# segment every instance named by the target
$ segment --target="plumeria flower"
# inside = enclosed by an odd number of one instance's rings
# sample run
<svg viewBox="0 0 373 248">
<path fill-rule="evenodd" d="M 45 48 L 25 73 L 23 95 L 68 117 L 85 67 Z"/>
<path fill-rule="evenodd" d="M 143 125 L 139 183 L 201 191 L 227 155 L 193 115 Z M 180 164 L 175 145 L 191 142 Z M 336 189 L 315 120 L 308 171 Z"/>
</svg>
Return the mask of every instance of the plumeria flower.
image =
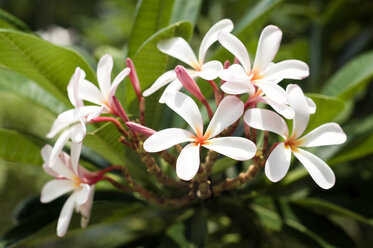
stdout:
<svg viewBox="0 0 373 248">
<path fill-rule="evenodd" d="M 43 188 L 41 194 L 41 202 L 46 203 L 50 202 L 66 193 L 73 192 L 68 198 L 63 206 L 58 220 L 57 229 L 57 235 L 61 237 L 65 235 L 69 225 L 74 209 L 82 215 L 81 222 L 82 229 L 87 226 L 90 217 L 91 207 L 92 207 L 95 184 L 98 180 L 99 174 L 93 173 L 78 165 L 78 159 L 70 158 L 66 153 L 62 152 L 59 155 L 56 163 L 51 168 L 49 165 L 49 158 L 53 149 L 49 144 L 43 147 L 41 152 L 44 162 L 43 167 L 46 173 L 56 178 L 46 183 Z M 80 154 L 74 154 L 79 157 Z"/>
<path fill-rule="evenodd" d="M 235 36 L 227 32 L 221 31 L 218 36 L 219 42 L 237 58 L 240 64 L 233 64 L 227 69 L 221 71 L 219 77 L 227 82 L 222 85 L 221 89 L 228 94 L 239 94 L 248 93 L 251 95 L 267 95 L 265 101 L 275 108 L 282 104 L 286 104 L 286 92 L 277 84 L 284 79 L 303 79 L 309 75 L 309 68 L 304 62 L 297 60 L 287 60 L 276 63 L 272 62 L 278 50 L 282 36 L 281 30 L 277 26 L 270 25 L 264 28 L 260 36 L 255 58 L 252 68 L 249 55 L 243 43 Z M 256 90 L 260 90 L 259 94 Z"/>
<path fill-rule="evenodd" d="M 86 123 L 91 119 L 95 117 L 101 110 L 101 106 L 84 106 L 83 101 L 79 98 L 78 91 L 78 87 L 84 80 L 85 76 L 85 72 L 78 67 L 72 77 L 67 87 L 68 95 L 70 101 L 75 108 L 64 112 L 59 115 L 53 124 L 51 130 L 46 136 L 48 138 L 52 138 L 58 133 L 63 130 L 64 130 L 59 137 L 56 142 L 51 153 L 50 160 L 48 164 L 51 166 L 56 162 L 59 154 L 64 146 L 68 140 L 72 139 L 72 151 L 76 151 L 80 154 L 81 147 L 82 141 L 86 134 Z"/>
<path fill-rule="evenodd" d="M 97 76 L 99 85 L 99 89 L 93 84 L 89 81 L 85 80 L 80 81 L 78 85 L 73 88 L 75 91 L 79 91 L 74 95 L 78 95 L 79 99 L 88 101 L 98 105 L 101 107 L 101 112 L 98 112 L 96 117 L 102 113 L 107 114 L 111 114 L 115 113 L 115 109 L 112 98 L 113 98 L 119 85 L 123 80 L 130 72 L 130 68 L 126 68 L 119 73 L 111 84 L 111 74 L 113 66 L 113 60 L 112 56 L 106 54 L 100 58 L 97 68 Z"/>
<path fill-rule="evenodd" d="M 244 116 L 244 121 L 250 126 L 257 129 L 270 131 L 279 134 L 284 140 L 276 145 L 266 161 L 265 168 L 265 174 L 271 181 L 276 182 L 282 179 L 288 171 L 291 159 L 291 152 L 300 161 L 310 174 L 313 179 L 321 188 L 328 189 L 332 187 L 335 183 L 335 175 L 329 166 L 319 158 L 311 153 L 300 148 L 301 147 L 313 147 L 340 144 L 346 142 L 346 135 L 337 123 L 328 123 L 321 125 L 302 137 L 301 137 L 307 126 L 310 114 L 310 110 L 306 99 L 300 87 L 296 85 L 288 85 L 287 90 L 288 100 L 295 113 L 293 121 L 293 128 L 291 134 L 285 121 L 276 113 L 270 110 L 255 108 L 247 110 Z"/>
<path fill-rule="evenodd" d="M 188 69 L 188 73 L 193 77 L 200 77 L 206 80 L 215 80 L 218 76 L 218 72 L 224 68 L 219 61 L 210 61 L 205 63 L 205 57 L 208 49 L 217 39 L 218 33 L 221 31 L 229 32 L 233 30 L 233 25 L 232 21 L 228 19 L 225 19 L 218 22 L 210 28 L 210 29 L 206 34 L 201 43 L 199 50 L 198 59 L 190 46 L 183 38 L 177 37 L 161 41 L 157 46 L 160 51 L 180 60 L 189 65 L 192 69 Z M 153 84 L 152 86 L 143 92 L 143 96 L 148 96 L 167 84 L 169 84 L 160 99 L 161 104 L 165 102 L 165 95 L 169 92 L 178 91 L 182 88 L 182 84 L 178 80 L 174 71 L 175 70 L 170 70 L 161 75 Z"/>
<path fill-rule="evenodd" d="M 165 100 L 167 105 L 184 119 L 190 126 L 194 133 L 184 129 L 176 128 L 165 129 L 154 134 L 147 139 L 144 143 L 144 149 L 148 152 L 158 152 L 169 148 L 177 144 L 185 142 L 191 142 L 184 147 L 180 153 L 176 163 L 176 172 L 178 177 L 184 180 L 191 180 L 196 174 L 199 168 L 200 162 L 200 146 L 204 147 L 234 159 L 243 161 L 252 158 L 256 152 L 256 147 L 253 142 L 245 138 L 239 137 L 215 137 L 219 134 L 226 128 L 238 120 L 243 115 L 243 102 L 238 98 L 234 96 L 227 96 L 222 100 L 217 109 L 205 132 L 203 132 L 203 123 L 202 116 L 196 103 L 188 96 L 179 92 L 174 92 L 166 95 Z"/>
</svg>

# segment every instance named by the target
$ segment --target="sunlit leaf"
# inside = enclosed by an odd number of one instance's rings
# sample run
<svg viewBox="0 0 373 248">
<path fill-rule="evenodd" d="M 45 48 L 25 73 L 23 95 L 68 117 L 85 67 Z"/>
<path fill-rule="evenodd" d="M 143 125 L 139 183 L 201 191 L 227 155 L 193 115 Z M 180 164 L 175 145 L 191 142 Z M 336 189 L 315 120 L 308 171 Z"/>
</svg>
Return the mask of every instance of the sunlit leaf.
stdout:
<svg viewBox="0 0 373 248">
<path fill-rule="evenodd" d="M 135 14 L 131 35 L 129 42 L 129 46 L 128 57 L 132 58 L 136 54 L 138 50 L 147 39 L 159 30 L 167 26 L 170 20 L 172 12 L 173 0 L 142 0 L 138 2 Z"/>
<path fill-rule="evenodd" d="M 333 120 L 344 108 L 344 102 L 339 99 L 335 97 L 325 96 L 326 95 L 312 94 L 307 94 L 307 96 L 311 98 L 316 104 L 317 108 L 316 109 L 316 113 L 312 114 L 309 121 L 307 128 L 305 132 L 306 133 L 323 124 L 329 122 L 333 121 Z"/>
<path fill-rule="evenodd" d="M 76 67 L 80 67 L 87 73 L 87 79 L 96 82 L 93 70 L 84 60 L 81 56 L 72 50 L 60 47 L 31 35 L 11 30 L 0 29 L 0 63 L 13 70 L 18 72 L 31 79 L 64 103 L 69 104 L 66 87 Z"/>
</svg>

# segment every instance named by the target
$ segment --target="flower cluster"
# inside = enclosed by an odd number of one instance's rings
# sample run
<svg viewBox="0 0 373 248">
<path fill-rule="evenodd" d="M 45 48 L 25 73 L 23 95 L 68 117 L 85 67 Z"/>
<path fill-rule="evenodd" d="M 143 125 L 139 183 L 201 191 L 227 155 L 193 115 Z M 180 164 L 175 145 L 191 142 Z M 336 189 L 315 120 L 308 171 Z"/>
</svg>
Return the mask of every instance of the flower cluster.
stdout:
<svg viewBox="0 0 373 248">
<path fill-rule="evenodd" d="M 337 123 L 327 123 L 302 136 L 308 124 L 310 115 L 316 113 L 316 106 L 312 99 L 306 97 L 299 86 L 291 84 L 284 89 L 278 84 L 284 79 L 301 80 L 309 75 L 308 65 L 298 60 L 287 60 L 275 63 L 273 61 L 280 45 L 282 33 L 278 27 L 271 25 L 265 27 L 260 36 L 254 62 L 252 66 L 248 51 L 242 42 L 232 34 L 233 24 L 230 20 L 224 19 L 212 26 L 203 39 L 199 51 L 198 58 L 185 40 L 179 37 L 164 40 L 157 44 L 160 51 L 178 59 L 192 67 L 186 70 L 181 64 L 163 74 L 143 93 L 132 60 L 127 59 L 127 67 L 111 82 L 111 72 L 114 60 L 108 55 L 103 56 L 98 63 L 97 74 L 99 89 L 85 78 L 84 70 L 77 68 L 68 85 L 68 96 L 74 108 L 59 115 L 47 136 L 51 138 L 61 132 L 53 148 L 47 145 L 42 151 L 45 171 L 56 178 L 46 184 L 42 191 L 41 202 L 48 202 L 65 193 L 73 191 L 62 209 L 57 228 L 58 236 L 64 236 L 74 208 L 82 214 L 82 227 L 86 225 L 89 218 L 95 184 L 102 180 L 107 180 L 114 186 L 124 191 L 137 192 L 144 198 L 152 203 L 182 206 L 198 198 L 204 199 L 240 185 L 253 178 L 263 166 L 265 174 L 269 180 L 276 182 L 282 179 L 289 169 L 292 153 L 302 163 L 316 183 L 322 188 L 327 189 L 333 186 L 335 182 L 334 173 L 326 163 L 316 156 L 300 147 L 310 147 L 340 144 L 346 141 L 346 135 Z M 124 166 L 112 166 L 98 172 L 90 172 L 79 165 L 79 159 L 87 124 L 108 121 L 115 124 L 122 136 L 120 140 L 123 144 L 135 151 L 147 167 L 148 172 L 164 185 L 191 190 L 182 199 L 168 199 L 149 192 L 132 178 Z M 184 129 L 174 127 L 157 131 L 145 126 L 145 98 L 168 84 L 159 100 L 183 118 L 190 128 Z M 225 179 L 215 182 L 211 182 L 212 168 L 221 155 L 240 161 L 251 160 L 253 164 L 235 178 Z M 136 93 L 139 104 L 139 117 L 131 121 L 115 96 L 119 83 L 128 75 Z M 207 62 L 205 57 L 210 46 L 218 42 L 235 56 L 234 64 L 229 61 L 222 62 L 214 60 Z M 164 173 L 151 153 L 156 153 L 175 168 L 178 179 Z M 207 92 L 202 92 L 195 79 L 209 83 L 215 98 L 215 106 L 206 98 Z M 118 182 L 103 174 L 112 170 L 121 170 L 126 184 Z M 282 141 L 273 144 L 269 144 L 268 132 L 277 133 Z M 264 145 L 257 146 L 256 130 L 264 130 Z M 209 123 L 204 130 L 204 117 L 200 109 L 201 104 L 206 108 Z M 70 157 L 61 150 L 70 141 Z M 283 117 L 292 121 L 292 129 L 289 129 Z M 272 110 L 258 107 L 260 103 L 267 104 Z M 166 150 L 175 146 L 178 154 Z M 84 105 L 84 100 L 96 105 Z M 183 147 L 179 144 L 189 142 Z"/>
</svg>

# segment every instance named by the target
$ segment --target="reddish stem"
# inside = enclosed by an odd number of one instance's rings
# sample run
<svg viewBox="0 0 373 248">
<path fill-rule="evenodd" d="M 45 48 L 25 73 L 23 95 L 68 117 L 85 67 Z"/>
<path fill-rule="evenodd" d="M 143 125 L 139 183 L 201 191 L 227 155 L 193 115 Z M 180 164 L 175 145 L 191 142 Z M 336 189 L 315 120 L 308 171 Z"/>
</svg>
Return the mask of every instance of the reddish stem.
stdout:
<svg viewBox="0 0 373 248">
<path fill-rule="evenodd" d="M 118 120 L 112 117 L 97 117 L 93 119 L 90 121 L 94 123 L 99 122 L 108 122 L 106 121 L 112 122 L 123 135 L 128 136 L 128 134 L 124 129 L 124 128 Z"/>
</svg>

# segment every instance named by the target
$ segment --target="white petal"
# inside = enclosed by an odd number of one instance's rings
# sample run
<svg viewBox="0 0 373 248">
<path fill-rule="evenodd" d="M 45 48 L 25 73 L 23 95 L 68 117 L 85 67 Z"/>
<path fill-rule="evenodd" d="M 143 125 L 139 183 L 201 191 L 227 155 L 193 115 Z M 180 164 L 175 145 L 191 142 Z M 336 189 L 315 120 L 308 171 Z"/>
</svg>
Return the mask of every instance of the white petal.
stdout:
<svg viewBox="0 0 373 248">
<path fill-rule="evenodd" d="M 263 97 L 263 98 L 265 101 L 267 103 L 278 113 L 285 117 L 287 119 L 293 119 L 294 117 L 294 113 L 293 109 L 290 108 L 287 104 L 283 103 L 279 103 L 273 100 L 273 99 L 266 96 Z"/>
<path fill-rule="evenodd" d="M 46 203 L 52 201 L 57 198 L 68 192 L 72 191 L 75 187 L 75 182 L 70 180 L 60 179 L 56 179 L 50 181 L 46 183 L 42 189 L 41 194 L 41 199 L 40 199 L 42 203 Z"/>
<path fill-rule="evenodd" d="M 277 84 L 272 82 L 266 81 L 262 80 L 264 81 L 257 82 L 260 80 L 256 80 L 255 83 L 263 92 L 267 97 L 272 99 L 274 101 L 285 104 L 287 102 L 287 98 L 286 91 L 281 87 Z"/>
<path fill-rule="evenodd" d="M 257 150 L 255 144 L 251 141 L 245 138 L 239 137 L 219 137 L 207 141 L 207 143 L 202 145 L 207 148 L 217 152 L 233 159 L 242 161 L 251 159 L 255 154 Z"/>
<path fill-rule="evenodd" d="M 143 146 L 145 151 L 150 152 L 158 152 L 169 148 L 177 144 L 189 141 L 193 141 L 193 134 L 190 132 L 186 130 L 177 128 L 168 128 L 170 129 L 165 129 L 158 132 L 152 135 L 144 142 Z"/>
<path fill-rule="evenodd" d="M 224 69 L 219 72 L 219 76 L 222 80 L 230 82 L 239 82 L 243 83 L 246 82 L 246 83 L 250 82 L 251 78 L 246 73 L 244 69 L 241 65 L 237 64 L 232 64 L 228 69 Z"/>
<path fill-rule="evenodd" d="M 200 146 L 195 144 L 196 143 L 191 143 L 184 147 L 180 153 L 176 163 L 176 173 L 177 175 L 180 179 L 188 181 L 192 179 L 197 173 L 199 168 L 200 162 Z"/>
<path fill-rule="evenodd" d="M 182 83 L 177 79 L 176 79 L 170 83 L 166 88 L 162 94 L 159 100 L 159 103 L 165 103 L 166 99 L 166 95 L 170 93 L 176 92 L 181 90 L 183 87 Z"/>
<path fill-rule="evenodd" d="M 71 135 L 73 128 L 69 128 L 62 133 L 54 145 L 50 155 L 49 161 L 48 163 L 50 167 L 53 167 L 56 162 L 59 158 L 59 156 L 63 148 L 67 142 L 71 137 Z"/>
<path fill-rule="evenodd" d="M 251 64 L 248 52 L 247 52 L 246 48 L 243 44 L 238 38 L 231 34 L 227 32 L 221 31 L 218 36 L 218 38 L 219 42 L 239 60 L 247 74 L 250 74 L 251 70 Z"/>
<path fill-rule="evenodd" d="M 276 133 L 285 138 L 288 136 L 288 128 L 286 123 L 283 118 L 276 113 L 272 111 L 265 109 L 253 108 L 247 110 L 244 115 L 244 121 L 245 121 L 247 125 L 256 129 L 264 130 Z"/>
<path fill-rule="evenodd" d="M 185 120 L 192 128 L 196 134 L 202 134 L 203 132 L 203 122 L 201 114 L 197 105 L 192 99 L 192 98 L 180 92 L 174 92 L 167 94 L 165 97 L 165 102 L 168 106 Z"/>
<path fill-rule="evenodd" d="M 296 80 L 302 79 L 308 76 L 309 74 L 309 68 L 307 64 L 301 61 L 297 60 L 286 60 L 275 64 L 267 68 L 262 74 L 266 79 L 271 80 L 281 81 L 283 79 L 298 79 Z"/>
<path fill-rule="evenodd" d="M 113 95 L 114 96 L 119 85 L 125 77 L 129 75 L 130 71 L 130 69 L 128 68 L 126 68 L 120 72 L 114 80 L 110 88 L 107 101 L 108 101 L 109 105 L 110 107 L 111 105 Z"/>
<path fill-rule="evenodd" d="M 255 91 L 255 89 L 251 82 L 230 82 L 228 81 L 221 86 L 222 91 L 223 91 L 228 94 L 238 95 L 241 94 L 249 93 L 249 95 L 252 95 Z"/>
<path fill-rule="evenodd" d="M 71 138 L 72 142 L 79 143 L 81 143 L 86 135 L 86 126 L 84 122 L 82 121 L 81 121 L 70 128 L 72 129 Z"/>
<path fill-rule="evenodd" d="M 295 114 L 293 120 L 293 126 L 292 137 L 293 135 L 295 139 L 296 138 L 300 137 L 303 133 L 308 124 L 309 118 L 310 112 L 309 114 L 310 109 L 303 92 L 301 88 L 297 85 L 293 84 L 291 84 L 287 86 L 287 88 L 288 102 L 290 106 L 294 111 Z"/>
<path fill-rule="evenodd" d="M 88 184 L 82 183 L 79 185 L 80 189 L 78 190 L 76 190 L 76 204 L 81 205 L 85 203 L 88 199 L 90 190 L 90 186 Z"/>
<path fill-rule="evenodd" d="M 167 39 L 162 41 L 157 44 L 158 49 L 162 52 L 167 54 L 184 62 L 194 68 L 198 67 L 200 65 L 199 64 L 195 55 L 189 44 L 182 38 L 178 37 L 174 37 L 176 38 Z"/>
<path fill-rule="evenodd" d="M 48 162 L 51 154 L 52 148 L 52 146 L 48 144 L 46 146 L 45 144 L 41 150 L 41 155 L 44 162 Z"/>
<path fill-rule="evenodd" d="M 72 215 L 74 209 L 75 203 L 75 194 L 72 194 L 67 200 L 64 205 L 62 209 L 58 220 L 57 229 L 57 234 L 59 237 L 63 237 L 66 233 L 69 226 Z"/>
<path fill-rule="evenodd" d="M 95 185 L 91 185 L 89 191 L 88 199 L 87 200 L 84 204 L 80 206 L 79 212 L 81 213 L 81 227 L 84 228 L 86 227 L 89 221 L 91 213 L 91 210 L 93 202 Z"/>
<path fill-rule="evenodd" d="M 306 100 L 309 107 L 309 112 L 310 114 L 314 114 L 316 111 L 317 106 L 316 106 L 315 102 L 311 99 L 312 98 L 306 97 Z"/>
<path fill-rule="evenodd" d="M 98 112 L 98 110 L 101 108 L 98 106 L 83 106 L 83 107 L 72 109 L 64 112 L 59 115 L 58 118 L 60 121 L 71 124 L 80 120 L 86 117 L 91 114 Z"/>
<path fill-rule="evenodd" d="M 165 85 L 176 79 L 176 74 L 174 70 L 171 70 L 164 73 L 160 76 L 159 75 L 158 79 L 151 85 L 152 86 L 143 92 L 143 96 L 146 97 L 152 94 L 159 89 Z"/>
<path fill-rule="evenodd" d="M 231 20 L 227 19 L 223 19 L 212 26 L 206 34 L 203 39 L 200 46 L 199 53 L 199 61 L 202 65 L 204 62 L 205 56 L 208 49 L 216 40 L 217 42 L 218 34 L 221 31 L 230 32 L 232 31 L 234 26 Z"/>
<path fill-rule="evenodd" d="M 223 69 L 223 65 L 218 61 L 210 61 L 202 65 L 201 71 L 197 71 L 196 74 L 197 75 L 202 78 L 206 80 L 213 80 L 217 78 L 221 69 Z"/>
<path fill-rule="evenodd" d="M 254 62 L 253 66 L 253 70 L 255 70 L 259 73 L 263 71 L 274 58 L 279 48 L 282 36 L 282 34 L 281 30 L 277 27 L 273 25 L 268 25 L 270 26 L 265 27 L 262 32 L 260 36 L 258 45 Z"/>
<path fill-rule="evenodd" d="M 335 177 L 334 173 L 328 165 L 322 160 L 316 156 L 309 152 L 298 148 L 296 151 L 293 151 L 294 154 L 307 170 L 311 176 L 314 181 L 322 188 L 324 189 L 328 189 L 332 187 L 335 183 Z"/>
<path fill-rule="evenodd" d="M 52 126 L 50 131 L 49 132 L 46 136 L 48 138 L 52 138 L 58 133 L 62 130 L 69 126 L 71 124 L 77 121 L 74 120 L 69 122 L 62 121 L 57 118 L 54 122 Z"/>
<path fill-rule="evenodd" d="M 82 80 L 80 84 L 79 85 L 79 97 L 84 100 L 100 105 L 105 101 L 104 97 L 100 90 L 92 83 L 86 80 Z"/>
<path fill-rule="evenodd" d="M 220 103 L 215 113 L 206 130 L 205 135 L 211 138 L 219 134 L 226 128 L 238 120 L 242 116 L 244 108 L 244 104 L 238 97 L 234 96 L 226 96 Z"/>
<path fill-rule="evenodd" d="M 81 69 L 78 66 L 75 71 L 75 72 L 71 78 L 69 83 L 67 87 L 68 95 L 69 99 L 73 106 L 78 107 L 83 106 L 82 98 L 81 97 L 78 90 L 81 83 L 84 80 L 85 76 L 85 72 Z"/>
<path fill-rule="evenodd" d="M 99 86 L 104 97 L 105 98 L 107 99 L 109 92 L 111 84 L 111 73 L 113 66 L 113 59 L 110 55 L 106 54 L 100 58 L 97 68 L 97 76 L 99 84 Z"/>
<path fill-rule="evenodd" d="M 310 147 L 322 146 L 329 145 L 334 145 L 341 144 L 345 142 L 347 138 L 341 127 L 336 123 L 326 123 L 316 128 L 298 140 L 298 142 L 300 142 L 299 146 Z"/>
<path fill-rule="evenodd" d="M 75 174 L 78 175 L 78 168 L 80 156 L 82 146 L 82 142 L 76 143 L 77 142 L 72 142 L 71 145 L 71 152 L 70 150 L 71 156 L 71 162 L 72 168 Z"/>
<path fill-rule="evenodd" d="M 285 147 L 284 143 L 281 142 L 275 147 L 269 156 L 266 162 L 265 167 L 265 173 L 268 179 L 272 181 L 273 182 L 277 182 L 281 180 L 286 174 L 289 168 L 291 159 L 291 149 Z"/>
</svg>

